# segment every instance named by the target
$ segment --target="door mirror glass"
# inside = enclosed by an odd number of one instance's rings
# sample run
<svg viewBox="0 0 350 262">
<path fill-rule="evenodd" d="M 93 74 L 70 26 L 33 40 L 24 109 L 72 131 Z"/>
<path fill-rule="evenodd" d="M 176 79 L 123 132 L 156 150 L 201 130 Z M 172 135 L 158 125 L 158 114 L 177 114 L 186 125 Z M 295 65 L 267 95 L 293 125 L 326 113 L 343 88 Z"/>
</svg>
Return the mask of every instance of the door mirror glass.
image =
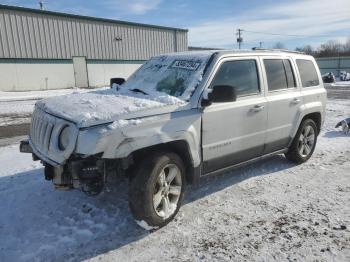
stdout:
<svg viewBox="0 0 350 262">
<path fill-rule="evenodd" d="M 228 85 L 217 85 L 212 88 L 212 92 L 208 94 L 208 99 L 209 101 L 214 103 L 217 102 L 231 102 L 236 101 L 237 96 L 236 93 L 236 88 L 232 86 Z"/>
</svg>

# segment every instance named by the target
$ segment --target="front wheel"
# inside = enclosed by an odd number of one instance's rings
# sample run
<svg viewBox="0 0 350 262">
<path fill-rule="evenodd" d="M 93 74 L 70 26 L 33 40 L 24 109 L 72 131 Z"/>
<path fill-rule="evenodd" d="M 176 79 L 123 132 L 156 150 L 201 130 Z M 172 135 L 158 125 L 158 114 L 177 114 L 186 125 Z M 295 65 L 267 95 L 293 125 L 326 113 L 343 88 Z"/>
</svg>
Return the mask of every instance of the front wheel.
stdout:
<svg viewBox="0 0 350 262">
<path fill-rule="evenodd" d="M 136 220 L 142 224 L 146 223 L 148 227 L 160 227 L 165 225 L 173 219 L 177 213 L 183 200 L 185 185 L 185 167 L 180 157 L 174 153 L 160 152 L 144 159 L 136 169 L 135 175 L 133 177 L 130 182 L 129 191 L 129 203 L 130 209 Z"/>
<path fill-rule="evenodd" d="M 314 121 L 310 119 L 307 119 L 302 122 L 292 143 L 288 151 L 285 155 L 287 159 L 298 164 L 304 163 L 310 158 L 314 151 L 316 145 L 317 139 L 317 129 L 316 125 Z"/>
</svg>

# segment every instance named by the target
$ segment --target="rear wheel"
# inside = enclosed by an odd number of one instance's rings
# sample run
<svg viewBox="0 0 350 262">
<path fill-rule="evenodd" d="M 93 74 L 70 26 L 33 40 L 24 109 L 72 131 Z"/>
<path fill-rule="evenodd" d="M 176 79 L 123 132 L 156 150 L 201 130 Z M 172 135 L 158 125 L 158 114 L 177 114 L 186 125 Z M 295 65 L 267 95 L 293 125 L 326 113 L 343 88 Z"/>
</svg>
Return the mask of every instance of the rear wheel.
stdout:
<svg viewBox="0 0 350 262">
<path fill-rule="evenodd" d="M 306 162 L 310 158 L 314 151 L 316 145 L 317 139 L 317 129 L 316 125 L 314 121 L 310 119 L 307 119 L 302 122 L 289 150 L 285 155 L 287 159 L 298 164 Z"/>
<path fill-rule="evenodd" d="M 143 160 L 137 168 L 133 177 L 131 180 L 129 190 L 129 203 L 130 209 L 136 220 L 146 222 L 148 226 L 155 227 L 160 227 L 165 225 L 171 221 L 174 218 L 178 211 L 182 202 L 185 188 L 185 168 L 183 162 L 179 156 L 173 153 L 160 152 Z"/>
</svg>

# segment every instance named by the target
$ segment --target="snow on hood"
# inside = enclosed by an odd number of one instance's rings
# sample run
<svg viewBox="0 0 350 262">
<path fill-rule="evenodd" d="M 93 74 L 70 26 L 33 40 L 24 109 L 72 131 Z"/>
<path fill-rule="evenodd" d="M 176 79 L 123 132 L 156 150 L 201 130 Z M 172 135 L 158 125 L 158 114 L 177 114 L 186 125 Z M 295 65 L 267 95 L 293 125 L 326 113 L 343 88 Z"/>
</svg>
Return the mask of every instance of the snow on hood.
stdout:
<svg viewBox="0 0 350 262">
<path fill-rule="evenodd" d="M 187 104 L 186 102 L 177 98 L 165 94 L 161 94 L 157 96 L 150 97 L 146 95 L 129 92 L 119 92 L 114 89 L 107 89 L 80 94 L 82 93 L 77 93 L 45 99 L 37 102 L 36 106 L 48 113 L 76 123 L 78 127 L 85 127 L 115 121 L 121 119 L 127 119 L 141 117 L 156 113 L 151 109 L 156 109 L 158 113 L 164 113 L 174 111 Z"/>
<path fill-rule="evenodd" d="M 202 79 L 207 64 L 213 52 L 185 52 L 153 57 L 138 69 L 118 91 L 114 88 L 81 94 L 74 94 L 52 98 L 48 98 L 37 103 L 37 106 L 47 112 L 74 122 L 80 127 L 85 127 L 115 121 L 122 119 L 127 119 L 152 115 L 151 109 L 158 109 L 153 111 L 153 114 L 165 113 L 177 110 L 180 107 L 186 105 L 192 94 Z"/>
</svg>

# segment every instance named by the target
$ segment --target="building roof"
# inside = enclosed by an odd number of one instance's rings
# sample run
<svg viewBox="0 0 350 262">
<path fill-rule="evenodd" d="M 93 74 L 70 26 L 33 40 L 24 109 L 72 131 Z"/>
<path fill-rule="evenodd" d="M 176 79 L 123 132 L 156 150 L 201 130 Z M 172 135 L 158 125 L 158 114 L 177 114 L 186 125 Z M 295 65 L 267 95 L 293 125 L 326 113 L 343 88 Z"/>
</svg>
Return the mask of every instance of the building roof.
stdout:
<svg viewBox="0 0 350 262">
<path fill-rule="evenodd" d="M 0 10 L 2 9 L 9 10 L 26 12 L 39 14 L 46 15 L 58 16 L 70 18 L 80 19 L 93 21 L 100 22 L 104 22 L 117 24 L 121 24 L 133 26 L 145 27 L 162 29 L 171 30 L 175 30 L 188 32 L 188 29 L 179 28 L 163 26 L 148 24 L 124 21 L 105 18 L 94 17 L 81 15 L 71 14 L 51 11 L 36 9 L 28 8 L 24 7 L 14 6 L 0 4 Z"/>
</svg>

